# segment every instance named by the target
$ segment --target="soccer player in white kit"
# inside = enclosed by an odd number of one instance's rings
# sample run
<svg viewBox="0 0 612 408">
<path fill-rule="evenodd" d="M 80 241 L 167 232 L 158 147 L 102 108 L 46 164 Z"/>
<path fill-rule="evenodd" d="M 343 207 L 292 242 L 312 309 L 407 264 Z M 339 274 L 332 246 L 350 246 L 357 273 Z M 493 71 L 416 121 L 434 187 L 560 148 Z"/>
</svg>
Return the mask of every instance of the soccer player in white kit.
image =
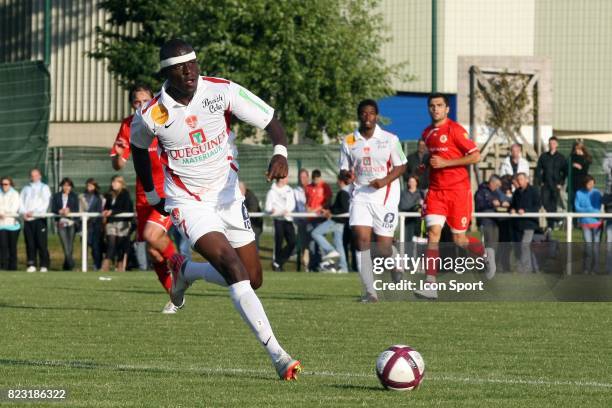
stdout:
<svg viewBox="0 0 612 408">
<path fill-rule="evenodd" d="M 390 256 L 392 252 L 393 236 L 398 223 L 398 209 L 400 194 L 400 184 L 398 178 L 404 172 L 407 160 L 397 136 L 384 130 L 377 124 L 379 111 L 376 101 L 367 99 L 360 102 L 357 109 L 359 127 L 351 134 L 345 137 L 341 147 L 339 166 L 341 170 L 352 171 L 354 179 L 349 221 L 357 250 L 357 266 L 364 289 L 363 302 L 377 302 L 378 298 L 374 286 L 370 247 L 373 232 L 376 236 L 376 242 L 382 256 Z"/>
<path fill-rule="evenodd" d="M 143 184 L 149 203 L 161 212 L 169 213 L 174 224 L 191 244 L 209 263 L 186 262 L 184 255 L 176 254 L 168 261 L 172 272 L 171 300 L 177 307 L 183 307 L 185 290 L 198 278 L 228 288 L 234 306 L 267 351 L 281 379 L 294 380 L 302 369 L 300 362 L 292 358 L 280 345 L 275 337 L 263 307 L 254 290 L 262 285 L 262 270 L 249 217 L 238 183 L 238 167 L 229 140 L 231 115 L 268 132 L 275 147 L 268 171 L 268 180 L 283 178 L 288 174 L 286 135 L 280 122 L 273 117 L 274 109 L 243 87 L 225 79 L 209 77 L 201 77 L 193 48 L 184 41 L 175 39 L 164 44 L 160 51 L 161 74 L 166 78 L 161 90 L 150 103 L 137 112 L 131 126 L 131 144 L 135 170 Z M 147 149 L 155 136 L 158 140 L 158 150 L 165 174 L 165 199 L 159 197 L 154 188 Z"/>
</svg>

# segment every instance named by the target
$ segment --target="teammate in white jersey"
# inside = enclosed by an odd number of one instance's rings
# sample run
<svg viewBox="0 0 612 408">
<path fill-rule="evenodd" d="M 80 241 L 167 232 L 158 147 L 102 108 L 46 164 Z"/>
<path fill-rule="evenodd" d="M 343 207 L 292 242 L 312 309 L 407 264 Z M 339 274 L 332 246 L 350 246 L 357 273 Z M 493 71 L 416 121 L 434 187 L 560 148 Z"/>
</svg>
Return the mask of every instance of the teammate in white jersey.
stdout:
<svg viewBox="0 0 612 408">
<path fill-rule="evenodd" d="M 202 279 L 228 288 L 235 307 L 267 351 L 281 379 L 294 380 L 302 369 L 300 362 L 291 358 L 283 349 L 276 339 L 262 305 L 254 290 L 263 284 L 261 266 L 249 217 L 238 184 L 238 168 L 229 141 L 231 115 L 267 131 L 275 147 L 268 171 L 268 180 L 286 177 L 288 172 L 286 138 L 283 127 L 273 115 L 275 110 L 243 87 L 224 79 L 207 77 L 200 77 L 194 49 L 184 41 L 174 39 L 161 46 L 160 57 L 161 74 L 167 79 L 158 95 L 135 115 L 131 130 L 131 141 L 135 170 L 142 182 L 149 202 L 159 210 L 170 214 L 173 222 L 197 252 L 211 263 L 188 262 L 181 254 L 175 254 L 169 262 L 172 272 L 171 299 L 176 306 L 183 307 L 185 291 L 194 280 Z M 165 174 L 165 199 L 160 199 L 154 189 L 147 150 L 153 138 L 157 136 L 160 156 Z"/>
<path fill-rule="evenodd" d="M 398 208 L 400 193 L 400 184 L 398 178 L 403 174 L 407 160 L 397 136 L 384 130 L 377 124 L 379 111 L 377 104 L 374 100 L 367 99 L 360 102 L 357 109 L 359 128 L 345 138 L 341 147 L 339 166 L 341 170 L 350 170 L 353 174 L 353 193 L 351 202 L 349 222 L 357 250 L 357 266 L 364 289 L 363 302 L 376 302 L 378 298 L 374 288 L 370 246 L 373 232 L 376 236 L 376 242 L 381 256 L 390 256 L 392 252 L 393 236 L 398 223 Z"/>
</svg>

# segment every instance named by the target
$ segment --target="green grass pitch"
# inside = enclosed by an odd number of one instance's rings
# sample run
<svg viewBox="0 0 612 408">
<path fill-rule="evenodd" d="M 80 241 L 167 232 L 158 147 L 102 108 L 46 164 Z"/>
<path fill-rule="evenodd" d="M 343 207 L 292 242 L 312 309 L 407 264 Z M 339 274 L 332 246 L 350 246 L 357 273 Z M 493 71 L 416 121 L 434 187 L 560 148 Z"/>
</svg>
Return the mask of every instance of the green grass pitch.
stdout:
<svg viewBox="0 0 612 408">
<path fill-rule="evenodd" d="M 297 382 L 288 383 L 278 380 L 265 352 L 236 313 L 225 290 L 200 281 L 189 290 L 185 309 L 176 315 L 163 315 L 159 312 L 166 300 L 153 272 L 106 273 L 112 281 L 99 281 L 100 273 L 56 272 L 31 274 L 0 272 L 0 388 L 67 388 L 68 400 L 35 406 L 106 407 L 154 407 L 365 406 L 456 407 L 460 406 L 559 407 L 572 406 L 609 407 L 612 400 L 612 305 L 608 303 L 502 302 L 445 303 L 441 302 L 385 302 L 364 305 L 356 302 L 359 286 L 357 274 L 335 275 L 266 272 L 264 285 L 258 292 L 279 339 L 288 351 L 303 361 L 305 371 Z M 374 373 L 375 357 L 388 346 L 399 343 L 409 344 L 422 353 L 426 363 L 426 377 L 419 390 L 403 393 L 383 391 Z M 22 401 L 13 406 L 27 406 Z"/>
</svg>

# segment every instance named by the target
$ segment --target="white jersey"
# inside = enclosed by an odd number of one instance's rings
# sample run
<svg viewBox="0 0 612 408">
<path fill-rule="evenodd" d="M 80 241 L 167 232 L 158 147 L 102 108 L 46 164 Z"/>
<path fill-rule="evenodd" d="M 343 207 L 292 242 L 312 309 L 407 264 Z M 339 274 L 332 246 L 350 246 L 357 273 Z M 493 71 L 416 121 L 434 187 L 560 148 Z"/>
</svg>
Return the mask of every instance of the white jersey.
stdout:
<svg viewBox="0 0 612 408">
<path fill-rule="evenodd" d="M 400 195 L 400 184 L 399 177 L 381 189 L 370 188 L 369 183 L 373 180 L 386 177 L 394 167 L 405 164 L 407 160 L 397 136 L 380 128 L 377 124 L 374 133 L 370 139 L 366 139 L 356 130 L 351 134 L 345 137 L 341 147 L 339 165 L 340 169 L 353 171 L 355 177 L 352 201 L 358 202 L 379 204 L 390 207 L 398 207 Z"/>
<path fill-rule="evenodd" d="M 241 86 L 225 79 L 209 77 L 199 77 L 197 89 L 190 103 L 186 106 L 174 100 L 166 91 L 166 83 L 162 88 L 161 92 L 143 108 L 137 112 L 131 125 L 131 143 L 140 148 L 148 148 L 154 137 L 158 138 L 158 150 L 165 174 L 165 194 L 170 205 L 178 199 L 186 199 L 223 204 L 242 198 L 238 185 L 238 165 L 235 159 L 233 144 L 230 139 L 230 119 L 232 114 L 243 121 L 261 129 L 265 128 L 273 117 L 274 110 L 259 98 Z"/>
</svg>

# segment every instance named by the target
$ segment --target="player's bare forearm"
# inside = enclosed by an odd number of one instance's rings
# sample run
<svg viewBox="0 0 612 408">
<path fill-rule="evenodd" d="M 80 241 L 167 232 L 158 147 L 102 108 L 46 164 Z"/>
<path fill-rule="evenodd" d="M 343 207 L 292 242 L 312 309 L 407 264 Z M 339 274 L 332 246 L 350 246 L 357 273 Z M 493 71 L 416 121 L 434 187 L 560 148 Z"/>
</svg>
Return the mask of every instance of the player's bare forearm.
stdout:
<svg viewBox="0 0 612 408">
<path fill-rule="evenodd" d="M 444 159 L 437 155 L 433 155 L 430 159 L 430 165 L 434 168 L 443 168 L 452 167 L 465 166 L 473 164 L 478 163 L 480 159 L 480 154 L 478 150 L 474 152 L 460 158 L 454 159 Z"/>
<path fill-rule="evenodd" d="M 286 149 L 285 151 L 285 155 L 279 154 L 274 154 L 270 162 L 267 174 L 266 175 L 268 181 L 276 179 L 281 179 L 287 176 L 288 172 L 288 164 L 286 156 Z M 287 139 L 285 131 L 279 120 L 273 117 L 270 122 L 265 128 L 274 146 L 280 145 L 286 148 L 287 144 Z"/>
<path fill-rule="evenodd" d="M 393 168 L 393 169 L 388 175 L 383 178 L 374 180 L 370 182 L 370 186 L 378 189 L 384 187 L 402 175 L 405 171 L 406 165 L 401 165 Z"/>
<path fill-rule="evenodd" d="M 154 181 L 153 183 L 151 164 L 148 149 L 143 149 L 132 144 L 131 146 L 133 162 L 135 171 L 137 176 L 140 180 L 142 184 L 145 191 L 154 191 Z"/>
</svg>

